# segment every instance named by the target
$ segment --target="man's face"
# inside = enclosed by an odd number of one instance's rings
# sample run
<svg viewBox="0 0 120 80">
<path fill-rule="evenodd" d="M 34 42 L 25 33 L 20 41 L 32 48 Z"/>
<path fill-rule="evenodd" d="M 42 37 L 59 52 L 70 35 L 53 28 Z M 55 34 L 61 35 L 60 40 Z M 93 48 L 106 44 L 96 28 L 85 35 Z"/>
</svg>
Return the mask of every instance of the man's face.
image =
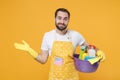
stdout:
<svg viewBox="0 0 120 80">
<path fill-rule="evenodd" d="M 66 29 L 68 24 L 69 20 L 68 14 L 65 12 L 59 11 L 58 10 L 57 15 L 55 18 L 55 24 L 58 30 L 62 31 Z"/>
</svg>

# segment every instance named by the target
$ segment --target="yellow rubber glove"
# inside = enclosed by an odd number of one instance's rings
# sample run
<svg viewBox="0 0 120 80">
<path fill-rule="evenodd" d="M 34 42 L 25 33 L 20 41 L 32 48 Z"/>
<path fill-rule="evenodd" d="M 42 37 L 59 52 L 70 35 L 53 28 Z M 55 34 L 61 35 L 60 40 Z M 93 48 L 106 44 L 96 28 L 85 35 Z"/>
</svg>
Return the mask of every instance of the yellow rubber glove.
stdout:
<svg viewBox="0 0 120 80">
<path fill-rule="evenodd" d="M 100 62 L 104 61 L 106 58 L 104 52 L 100 50 L 97 51 L 97 56 L 101 58 Z"/>
<path fill-rule="evenodd" d="M 19 43 L 14 43 L 15 48 L 20 50 L 27 51 L 33 58 L 37 58 L 38 54 L 37 52 L 30 47 L 28 43 L 26 43 L 23 39 L 23 42 L 22 40 L 23 44 Z"/>
<path fill-rule="evenodd" d="M 101 62 L 105 60 L 105 56 L 104 52 L 103 52 L 100 50 L 98 50 L 96 54 L 97 54 L 97 57 L 92 59 L 87 60 L 92 64 L 93 64 L 99 61 Z"/>
</svg>

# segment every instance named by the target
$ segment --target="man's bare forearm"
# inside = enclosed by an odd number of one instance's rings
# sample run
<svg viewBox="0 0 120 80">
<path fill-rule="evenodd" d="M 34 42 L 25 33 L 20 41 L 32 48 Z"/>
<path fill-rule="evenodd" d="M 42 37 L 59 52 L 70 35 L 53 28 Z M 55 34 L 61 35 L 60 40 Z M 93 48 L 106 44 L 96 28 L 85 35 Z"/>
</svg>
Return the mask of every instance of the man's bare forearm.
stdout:
<svg viewBox="0 0 120 80">
<path fill-rule="evenodd" d="M 45 64 L 47 62 L 48 58 L 48 51 L 41 51 L 43 52 L 39 54 L 36 58 L 36 60 L 42 64 Z"/>
</svg>

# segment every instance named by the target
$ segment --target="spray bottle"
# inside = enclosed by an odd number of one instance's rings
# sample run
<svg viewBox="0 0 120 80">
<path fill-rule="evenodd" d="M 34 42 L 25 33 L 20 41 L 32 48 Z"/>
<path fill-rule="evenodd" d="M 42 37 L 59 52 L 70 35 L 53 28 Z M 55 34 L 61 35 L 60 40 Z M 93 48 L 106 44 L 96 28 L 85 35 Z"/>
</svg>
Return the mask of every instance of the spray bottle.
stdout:
<svg viewBox="0 0 120 80">
<path fill-rule="evenodd" d="M 89 45 L 88 53 L 90 57 L 95 57 L 96 55 L 96 50 L 95 52 L 96 47 L 93 45 Z"/>
</svg>

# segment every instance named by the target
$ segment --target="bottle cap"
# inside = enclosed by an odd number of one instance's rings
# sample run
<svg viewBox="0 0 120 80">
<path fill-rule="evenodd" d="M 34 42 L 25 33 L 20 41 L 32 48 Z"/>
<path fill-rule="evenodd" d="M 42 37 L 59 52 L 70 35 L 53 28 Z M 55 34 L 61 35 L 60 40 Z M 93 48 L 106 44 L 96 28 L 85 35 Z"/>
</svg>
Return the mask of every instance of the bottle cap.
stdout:
<svg viewBox="0 0 120 80">
<path fill-rule="evenodd" d="M 81 46 L 81 50 L 85 50 L 86 48 L 86 46 Z"/>
<path fill-rule="evenodd" d="M 89 45 L 89 48 L 97 49 L 96 48 L 94 45 Z"/>
</svg>

